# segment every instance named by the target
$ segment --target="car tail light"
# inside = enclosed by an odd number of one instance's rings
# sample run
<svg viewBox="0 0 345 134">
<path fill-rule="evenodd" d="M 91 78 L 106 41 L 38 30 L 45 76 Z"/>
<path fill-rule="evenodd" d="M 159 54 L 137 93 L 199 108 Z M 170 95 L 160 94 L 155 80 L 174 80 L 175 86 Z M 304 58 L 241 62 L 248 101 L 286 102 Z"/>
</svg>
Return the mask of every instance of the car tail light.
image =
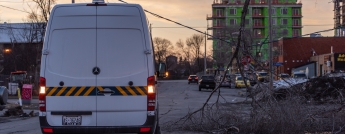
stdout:
<svg viewBox="0 0 345 134">
<path fill-rule="evenodd" d="M 155 84 L 155 78 L 154 76 L 150 76 L 149 78 L 148 76 L 147 82 L 148 88 L 147 103 L 147 110 L 149 115 L 154 115 L 153 112 L 154 114 L 156 103 L 156 99 Z"/>
<path fill-rule="evenodd" d="M 40 77 L 40 84 L 39 99 L 39 108 L 41 112 L 45 112 L 46 110 L 46 90 L 45 92 L 46 84 L 46 79 L 44 77 Z"/>
</svg>

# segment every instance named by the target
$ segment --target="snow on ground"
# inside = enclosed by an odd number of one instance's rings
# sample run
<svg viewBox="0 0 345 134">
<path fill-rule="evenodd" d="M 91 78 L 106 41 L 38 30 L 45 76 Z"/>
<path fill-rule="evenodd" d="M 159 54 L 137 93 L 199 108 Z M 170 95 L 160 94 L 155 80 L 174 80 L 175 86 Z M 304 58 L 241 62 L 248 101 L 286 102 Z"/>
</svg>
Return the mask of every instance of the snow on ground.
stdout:
<svg viewBox="0 0 345 134">
<path fill-rule="evenodd" d="M 288 88 L 294 85 L 302 83 L 307 82 L 308 79 L 300 78 L 284 78 L 286 79 L 274 81 L 273 83 L 273 87 L 275 87 L 275 89 L 284 88 Z"/>
</svg>

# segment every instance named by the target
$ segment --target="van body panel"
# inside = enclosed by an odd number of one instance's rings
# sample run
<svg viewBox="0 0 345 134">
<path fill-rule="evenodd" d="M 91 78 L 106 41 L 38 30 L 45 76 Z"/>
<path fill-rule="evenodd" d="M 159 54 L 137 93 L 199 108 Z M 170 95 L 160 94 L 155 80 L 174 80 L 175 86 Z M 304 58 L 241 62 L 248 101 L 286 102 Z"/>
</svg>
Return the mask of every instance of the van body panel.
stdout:
<svg viewBox="0 0 345 134">
<path fill-rule="evenodd" d="M 92 69 L 96 63 L 95 54 L 96 56 L 95 35 L 95 29 L 64 29 L 62 30 L 54 30 L 51 34 L 52 37 L 49 49 L 49 53 L 46 57 L 46 68 L 45 75 L 47 87 L 53 87 L 62 86 L 58 84 L 63 82 L 65 89 L 61 88 L 51 92 L 46 92 L 51 94 L 46 96 L 46 105 L 48 123 L 52 126 L 62 126 L 62 119 L 63 115 L 52 115 L 48 112 L 57 111 L 91 111 L 95 114 L 88 116 L 82 116 L 82 126 L 96 126 L 96 102 L 95 89 L 87 90 L 91 93 L 87 94 L 92 96 L 78 96 L 87 91 L 78 87 L 90 87 L 96 85 L 96 77 L 92 73 Z M 74 87 L 75 92 L 81 91 L 77 96 L 68 96 L 67 92 L 73 90 L 65 90 L 70 87 Z M 84 54 L 76 54 L 75 51 L 82 49 Z M 83 62 L 86 58 L 88 61 Z M 85 34 L 77 34 L 81 32 Z"/>
<path fill-rule="evenodd" d="M 92 68 L 96 66 L 96 40 L 95 36 L 96 29 L 64 29 L 62 30 L 54 30 L 51 34 L 50 44 L 49 49 L 49 54 L 46 58 L 46 72 L 46 76 L 54 76 L 47 81 L 47 85 L 52 86 L 59 86 L 59 81 L 64 81 L 65 85 L 76 86 L 95 86 L 95 81 L 96 77 L 92 72 Z M 81 85 L 75 83 L 83 82 L 79 84 Z M 80 34 L 81 31 L 84 34 Z M 78 52 L 82 50 L 82 53 Z M 82 79 L 83 81 L 79 81 Z"/>
<path fill-rule="evenodd" d="M 42 63 L 44 71 L 42 77 L 46 78 L 47 95 L 46 100 L 47 121 L 50 126 L 63 126 L 62 121 L 63 115 L 51 115 L 50 112 L 61 111 L 91 111 L 93 115 L 82 115 L 82 122 L 81 126 L 96 126 L 96 87 L 96 77 L 92 72 L 92 68 L 96 66 L 96 8 L 94 7 L 79 6 L 75 7 L 71 6 L 63 6 L 52 9 L 52 18 L 49 23 L 47 34 L 49 38 L 46 37 L 43 50 L 47 50 L 48 54 L 42 56 Z M 63 86 L 59 84 L 63 82 Z M 84 23 L 80 23 L 81 20 Z"/>
<path fill-rule="evenodd" d="M 148 66 L 148 75 L 150 76 L 154 76 L 155 72 L 154 62 L 153 55 L 153 51 L 151 39 L 150 35 L 148 34 L 149 32 L 148 25 L 145 13 L 142 11 L 144 11 L 140 5 L 134 4 L 107 4 L 107 6 L 102 6 L 97 8 L 97 28 L 100 29 L 131 29 L 140 31 L 143 41 L 145 49 L 151 52 L 151 54 L 148 54 L 148 57 L 146 65 Z M 129 36 L 133 38 L 133 35 Z"/>
<path fill-rule="evenodd" d="M 115 87 L 124 86 L 118 90 L 114 90 L 114 88 L 107 88 L 107 90 L 111 90 L 115 92 L 123 91 L 128 93 L 124 94 L 104 94 L 106 95 L 98 94 L 97 97 L 97 125 L 104 126 L 140 125 L 145 123 L 147 116 L 147 95 L 144 93 L 135 93 L 136 88 L 125 88 L 125 86 L 131 86 L 142 87 L 147 85 L 148 72 L 147 55 L 144 53 L 146 49 L 142 24 L 138 9 L 135 7 L 107 6 L 97 7 L 97 35 L 97 67 L 100 67 L 101 72 L 97 77 L 97 86 L 111 86 Z M 128 85 L 131 81 L 134 85 Z M 142 92 L 147 92 L 140 89 L 138 90 Z"/>
<path fill-rule="evenodd" d="M 152 43 L 145 14 L 140 5 L 132 4 L 113 4 L 107 3 L 106 6 L 87 6 L 87 4 L 67 4 L 57 5 L 52 9 L 50 18 L 48 24 L 42 52 L 41 69 L 40 73 L 46 80 L 46 112 L 40 112 L 40 122 L 41 128 L 50 127 L 57 133 L 66 131 L 82 133 L 90 130 L 98 132 L 98 129 L 105 131 L 115 130 L 120 133 L 130 132 L 133 133 L 138 133 L 140 127 L 151 127 L 151 132 L 153 132 L 158 119 L 156 115 L 148 116 L 147 83 L 148 77 L 155 76 L 155 72 Z M 62 121 L 65 116 L 81 116 L 81 124 L 73 126 L 63 125 Z M 94 74 L 94 68 L 99 68 L 100 74 Z M 136 128 L 131 131 L 127 128 Z"/>
<path fill-rule="evenodd" d="M 92 115 L 81 115 L 82 117 L 82 125 L 80 126 L 96 126 L 96 116 L 95 111 L 96 113 L 96 106 L 95 108 L 96 102 L 95 97 L 89 96 L 57 96 L 53 97 L 47 97 L 47 102 L 49 102 L 49 105 L 47 105 L 47 109 L 51 109 L 49 111 L 51 112 L 47 112 L 47 121 L 49 125 L 54 126 L 63 126 L 62 121 L 63 115 L 53 115 L 52 116 L 51 111 L 70 111 L 68 112 L 77 111 L 88 111 L 92 112 Z M 70 100 L 72 99 L 73 101 Z M 87 102 L 89 103 L 84 103 Z"/>
<path fill-rule="evenodd" d="M 97 29 L 97 66 L 100 68 L 101 72 L 97 77 L 97 86 L 128 86 L 128 81 L 133 81 L 135 86 L 143 86 L 147 85 L 148 72 L 147 65 L 147 56 L 144 52 L 146 48 L 143 44 L 142 32 L 138 30 L 134 29 Z M 126 38 L 133 36 L 131 40 Z"/>
<path fill-rule="evenodd" d="M 54 8 L 51 13 L 52 19 L 50 19 L 49 25 L 51 30 L 56 29 L 66 29 L 70 28 L 74 29 L 79 28 L 85 29 L 86 28 L 95 28 L 96 24 L 96 7 L 92 6 L 78 5 L 74 5 L 76 6 L 60 6 L 54 7 Z M 52 23 L 50 23 L 50 22 L 54 22 Z"/>
</svg>

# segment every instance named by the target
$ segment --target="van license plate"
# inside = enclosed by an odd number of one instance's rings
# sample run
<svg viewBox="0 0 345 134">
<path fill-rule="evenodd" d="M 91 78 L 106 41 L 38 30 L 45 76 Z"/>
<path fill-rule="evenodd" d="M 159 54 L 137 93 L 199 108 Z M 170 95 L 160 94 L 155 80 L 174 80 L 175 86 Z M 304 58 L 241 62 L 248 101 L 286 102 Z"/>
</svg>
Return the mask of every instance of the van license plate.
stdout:
<svg viewBox="0 0 345 134">
<path fill-rule="evenodd" d="M 62 119 L 62 125 L 66 125 L 73 126 L 81 125 L 81 123 L 82 117 L 80 116 L 63 116 Z"/>
<path fill-rule="evenodd" d="M 209 87 L 209 85 L 206 85 L 206 87 Z"/>
</svg>

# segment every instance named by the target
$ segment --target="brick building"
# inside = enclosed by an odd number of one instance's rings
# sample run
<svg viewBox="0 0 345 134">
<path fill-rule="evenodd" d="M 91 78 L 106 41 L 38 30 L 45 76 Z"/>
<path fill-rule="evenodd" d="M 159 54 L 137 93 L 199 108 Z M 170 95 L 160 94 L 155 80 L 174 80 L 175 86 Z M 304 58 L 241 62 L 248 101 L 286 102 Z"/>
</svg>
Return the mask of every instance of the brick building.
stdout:
<svg viewBox="0 0 345 134">
<path fill-rule="evenodd" d="M 335 53 L 345 53 L 345 37 L 304 37 L 300 38 L 283 38 L 279 39 L 278 44 L 273 48 L 277 51 L 274 57 L 274 62 L 278 62 L 282 63 L 282 66 L 278 66 L 277 69 L 277 73 L 286 73 L 291 74 L 291 70 L 296 67 L 304 65 L 309 63 L 312 62 L 311 57 L 315 56 L 328 54 Z M 324 63 L 317 63 L 317 67 L 318 66 Z M 319 72 L 317 76 L 320 76 Z"/>
</svg>

